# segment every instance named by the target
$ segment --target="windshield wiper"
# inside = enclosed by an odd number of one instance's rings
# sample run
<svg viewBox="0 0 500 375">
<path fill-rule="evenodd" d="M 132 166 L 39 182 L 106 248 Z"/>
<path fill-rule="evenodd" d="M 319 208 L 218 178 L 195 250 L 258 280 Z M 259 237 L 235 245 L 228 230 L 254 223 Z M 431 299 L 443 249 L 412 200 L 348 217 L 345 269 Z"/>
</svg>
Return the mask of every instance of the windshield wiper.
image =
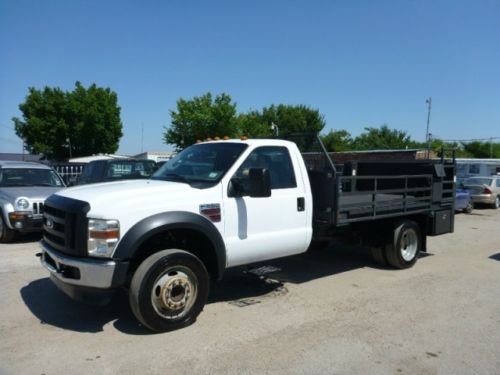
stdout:
<svg viewBox="0 0 500 375">
<path fill-rule="evenodd" d="M 8 183 L 10 184 L 0 185 L 3 187 L 23 187 L 34 186 L 33 184 L 19 183 Z"/>
<path fill-rule="evenodd" d="M 185 183 L 190 184 L 192 181 L 188 178 L 182 175 L 177 174 L 173 173 L 169 173 L 163 176 L 163 177 L 167 178 L 170 177 L 175 178 L 173 179 L 178 180 Z"/>
</svg>

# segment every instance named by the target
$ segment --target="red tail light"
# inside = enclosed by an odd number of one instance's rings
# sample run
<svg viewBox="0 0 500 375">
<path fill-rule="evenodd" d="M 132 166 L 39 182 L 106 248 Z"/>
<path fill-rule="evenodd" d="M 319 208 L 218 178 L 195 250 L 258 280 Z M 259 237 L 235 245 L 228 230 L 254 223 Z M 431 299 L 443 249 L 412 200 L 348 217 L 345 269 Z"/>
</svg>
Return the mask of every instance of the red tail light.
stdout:
<svg viewBox="0 0 500 375">
<path fill-rule="evenodd" d="M 489 188 L 485 187 L 483 191 L 483 194 L 492 194 L 492 192 Z"/>
</svg>

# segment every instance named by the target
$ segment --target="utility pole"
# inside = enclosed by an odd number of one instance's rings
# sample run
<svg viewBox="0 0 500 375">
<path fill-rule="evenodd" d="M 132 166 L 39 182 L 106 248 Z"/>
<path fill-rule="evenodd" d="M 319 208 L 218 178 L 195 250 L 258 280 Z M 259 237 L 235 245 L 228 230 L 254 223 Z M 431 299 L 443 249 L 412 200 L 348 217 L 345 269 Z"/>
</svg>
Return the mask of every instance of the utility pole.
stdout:
<svg viewBox="0 0 500 375">
<path fill-rule="evenodd" d="M 69 158 L 72 159 L 72 155 L 71 142 L 70 137 L 67 138 L 67 139 L 69 150 Z"/>
<path fill-rule="evenodd" d="M 429 130 L 430 120 L 431 108 L 432 102 L 432 98 L 430 97 L 426 100 L 427 106 L 428 104 L 428 109 L 427 124 L 426 133 L 427 153 L 427 158 L 431 157 L 430 156 L 430 140 L 431 142 Z"/>
<path fill-rule="evenodd" d="M 275 135 L 277 138 L 279 135 L 279 129 L 277 125 L 272 122 L 271 123 L 271 127 L 270 125 L 271 130 L 275 132 L 274 136 Z"/>
<path fill-rule="evenodd" d="M 493 137 L 491 137 L 490 140 L 490 159 L 492 158 L 493 152 Z"/>
</svg>

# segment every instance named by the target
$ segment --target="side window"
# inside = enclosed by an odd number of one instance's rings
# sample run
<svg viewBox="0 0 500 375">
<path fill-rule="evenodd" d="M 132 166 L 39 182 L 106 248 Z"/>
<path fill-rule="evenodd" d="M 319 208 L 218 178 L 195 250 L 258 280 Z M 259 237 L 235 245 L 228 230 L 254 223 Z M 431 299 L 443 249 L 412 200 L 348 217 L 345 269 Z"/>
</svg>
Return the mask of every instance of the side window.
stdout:
<svg viewBox="0 0 500 375">
<path fill-rule="evenodd" d="M 500 187 L 500 179 L 497 179 L 496 182 L 496 187 Z"/>
<path fill-rule="evenodd" d="M 480 172 L 480 165 L 478 164 L 470 164 L 469 167 L 469 173 L 472 174 L 479 174 Z"/>
<path fill-rule="evenodd" d="M 94 166 L 92 163 L 88 163 L 90 164 L 86 164 L 83 168 L 83 170 L 79 178 L 79 181 L 82 182 L 86 182 L 90 180 Z"/>
<path fill-rule="evenodd" d="M 248 176 L 249 170 L 251 168 L 261 168 L 268 169 L 270 173 L 271 183 L 271 189 L 276 189 L 295 188 L 297 185 L 293 167 L 289 153 L 287 148 L 279 146 L 268 146 L 264 147 L 260 147 L 251 152 L 250 154 L 237 171 L 234 176 L 243 180 Z"/>
</svg>

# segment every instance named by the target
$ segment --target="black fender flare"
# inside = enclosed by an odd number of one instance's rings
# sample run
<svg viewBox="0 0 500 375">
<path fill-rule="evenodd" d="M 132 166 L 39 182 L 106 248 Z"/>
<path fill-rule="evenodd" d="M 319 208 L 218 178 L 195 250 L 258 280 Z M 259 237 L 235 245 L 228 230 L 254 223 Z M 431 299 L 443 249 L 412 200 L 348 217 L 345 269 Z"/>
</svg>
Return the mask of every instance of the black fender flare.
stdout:
<svg viewBox="0 0 500 375">
<path fill-rule="evenodd" d="M 221 279 L 226 267 L 226 248 L 222 236 L 215 226 L 206 218 L 200 215 L 190 212 L 180 211 L 173 211 L 153 215 L 140 221 L 130 228 L 125 235 L 120 241 L 113 255 L 114 259 L 128 260 L 134 257 L 135 254 L 144 241 L 161 232 L 171 229 L 191 229 L 199 231 L 207 237 L 212 243 L 216 253 L 217 261 L 217 278 Z"/>
</svg>

